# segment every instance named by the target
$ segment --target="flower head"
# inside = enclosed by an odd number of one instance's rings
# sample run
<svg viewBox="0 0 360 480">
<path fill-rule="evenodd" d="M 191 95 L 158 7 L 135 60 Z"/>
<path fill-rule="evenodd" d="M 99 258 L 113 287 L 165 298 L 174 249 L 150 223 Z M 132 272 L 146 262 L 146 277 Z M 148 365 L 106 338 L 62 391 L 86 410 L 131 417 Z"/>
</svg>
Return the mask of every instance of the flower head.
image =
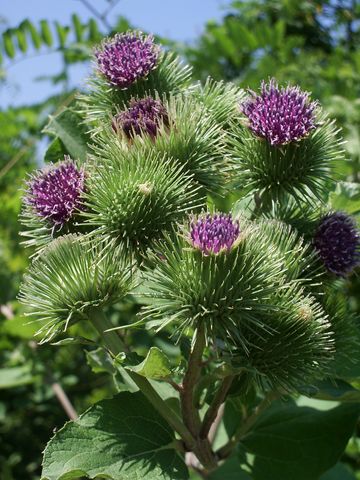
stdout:
<svg viewBox="0 0 360 480">
<path fill-rule="evenodd" d="M 151 70 L 155 69 L 159 55 L 159 47 L 154 44 L 152 36 L 145 36 L 138 32 L 127 32 L 129 33 L 117 34 L 111 38 L 105 40 L 100 48 L 95 50 L 95 54 L 100 72 L 106 77 L 111 84 L 121 88 L 127 88 L 139 79 L 147 76 Z"/>
<path fill-rule="evenodd" d="M 329 271 L 339 276 L 343 276 L 350 272 L 359 264 L 360 258 L 360 235 L 352 218 L 348 215 L 342 212 L 336 212 L 327 215 L 321 221 L 315 234 L 314 241 L 314 245 L 318 252 L 320 257 Z"/>
<path fill-rule="evenodd" d="M 222 213 L 213 215 L 208 214 L 193 220 L 190 226 L 190 234 L 191 242 L 195 248 L 199 249 L 206 255 L 213 253 L 218 253 L 222 250 L 229 250 L 238 237 L 240 232 L 238 221 L 233 221 L 230 213 L 227 215 Z"/>
<path fill-rule="evenodd" d="M 55 225 L 62 225 L 68 221 L 76 210 L 81 206 L 81 202 L 80 197 L 84 190 L 84 173 L 83 169 L 79 169 L 71 159 L 67 157 L 64 162 L 52 167 L 39 172 L 29 183 L 28 194 L 26 202 L 32 206 L 40 217 L 46 218 Z"/>
<path fill-rule="evenodd" d="M 309 93 L 301 91 L 300 87 L 293 87 L 289 86 L 280 88 L 274 79 L 270 79 L 269 83 L 262 82 L 260 96 L 251 91 L 252 97 L 243 103 L 242 110 L 249 120 L 249 127 L 254 134 L 269 141 L 271 145 L 281 145 L 300 140 L 304 137 L 317 126 L 314 113 L 318 102 L 310 101 L 309 97 Z"/>
<path fill-rule="evenodd" d="M 161 122 L 168 127 L 169 121 L 167 112 L 161 101 L 149 97 L 138 100 L 133 99 L 130 103 L 130 108 L 117 114 L 113 120 L 113 128 L 116 132 L 120 128 L 130 140 L 135 135 L 140 135 L 144 132 L 147 132 L 151 137 L 155 137 Z"/>
</svg>

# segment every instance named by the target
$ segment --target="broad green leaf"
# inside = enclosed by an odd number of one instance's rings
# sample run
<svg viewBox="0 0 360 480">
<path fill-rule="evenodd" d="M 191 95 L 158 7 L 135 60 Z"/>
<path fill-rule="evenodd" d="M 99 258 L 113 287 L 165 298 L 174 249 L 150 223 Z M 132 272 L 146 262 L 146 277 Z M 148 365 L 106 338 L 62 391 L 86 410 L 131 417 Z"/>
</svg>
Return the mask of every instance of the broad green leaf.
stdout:
<svg viewBox="0 0 360 480">
<path fill-rule="evenodd" d="M 299 392 L 304 395 L 321 400 L 327 400 L 341 402 L 347 402 L 360 403 L 360 391 L 355 388 L 350 384 L 342 380 L 336 379 L 337 380 L 328 379 L 319 382 L 314 385 L 310 385 L 299 388 Z"/>
<path fill-rule="evenodd" d="M 350 363 L 347 359 L 340 359 L 342 360 L 337 362 L 335 371 L 337 376 L 343 378 L 353 380 L 357 380 L 360 376 L 360 357 L 356 354 Z"/>
<path fill-rule="evenodd" d="M 88 138 L 85 127 L 81 123 L 82 119 L 75 112 L 68 108 L 66 108 L 56 116 L 50 116 L 50 121 L 43 131 L 59 138 L 69 154 L 74 160 L 79 159 L 85 162 L 88 150 L 87 144 Z"/>
<path fill-rule="evenodd" d="M 45 154 L 44 160 L 48 163 L 51 162 L 51 163 L 55 163 L 60 160 L 63 160 L 64 156 L 68 153 L 62 142 L 59 138 L 55 138 L 50 144 Z"/>
<path fill-rule="evenodd" d="M 336 187 L 335 191 L 330 194 L 330 203 L 331 207 L 335 210 L 340 210 L 346 212 L 350 214 L 355 214 L 360 212 L 360 183 L 343 182 L 339 182 Z"/>
<path fill-rule="evenodd" d="M 356 480 L 356 478 L 351 472 L 344 464 L 340 463 L 337 464 L 337 465 L 323 475 L 321 476 L 319 480 Z"/>
<path fill-rule="evenodd" d="M 170 363 L 167 357 L 159 348 L 155 347 L 151 347 L 145 359 L 139 365 L 128 367 L 127 368 L 145 377 L 153 379 L 159 379 L 168 377 L 171 373 L 171 368 Z"/>
<path fill-rule="evenodd" d="M 252 480 L 248 473 L 241 468 L 239 458 L 235 455 L 231 457 L 221 466 L 213 473 L 206 478 L 209 480 Z"/>
<path fill-rule="evenodd" d="M 173 448 L 175 438 L 174 433 L 158 413 L 140 392 L 134 393 L 122 392 L 110 400 L 105 400 L 93 406 L 76 421 L 67 423 L 62 429 L 57 432 L 45 449 L 43 465 L 42 480 L 69 480 L 84 477 L 92 479 L 99 477 L 117 480 L 184 480 L 189 479 L 187 469 L 181 457 Z"/>
<path fill-rule="evenodd" d="M 360 404 L 345 404 L 327 411 L 321 411 L 306 407 L 300 407 L 282 404 L 281 406 L 270 410 L 263 414 L 255 425 L 253 430 L 243 439 L 243 444 L 250 454 L 254 454 L 253 474 L 254 480 L 277 480 L 281 479 L 302 480 L 318 480 L 319 476 L 336 464 L 354 430 L 360 411 Z"/>
<path fill-rule="evenodd" d="M 233 217 L 245 216 L 246 218 L 250 218 L 255 208 L 255 204 L 254 197 L 252 196 L 245 196 L 235 202 L 232 208 L 232 213 Z"/>
<path fill-rule="evenodd" d="M 234 434 L 239 425 L 243 420 L 243 413 L 242 409 L 243 405 L 242 399 L 238 397 L 231 397 L 227 399 L 224 410 L 223 421 L 224 426 L 226 431 L 229 438 L 231 438 Z"/>
<path fill-rule="evenodd" d="M 47 46 L 51 47 L 53 43 L 53 38 L 51 30 L 47 21 L 48 20 L 41 20 L 40 23 L 40 28 L 41 36 L 44 42 Z"/>
<path fill-rule="evenodd" d="M 127 391 L 134 392 L 138 391 L 138 388 L 132 380 L 122 364 L 117 359 L 113 359 L 106 349 L 100 347 L 94 350 L 85 352 L 86 354 L 87 362 L 94 373 L 107 373 L 111 375 L 116 388 L 119 391 Z"/>
<path fill-rule="evenodd" d="M 112 374 L 116 373 L 116 369 L 113 363 L 113 361 L 109 353 L 104 349 L 104 348 L 100 347 L 95 350 L 90 351 L 86 351 L 86 356 L 87 362 L 91 368 L 94 373 L 98 373 L 105 372 Z"/>
<path fill-rule="evenodd" d="M 300 395 L 296 400 L 296 405 L 299 407 L 309 407 L 319 411 L 328 411 L 339 406 L 340 403 L 338 402 L 326 400 L 321 400 L 309 397 L 304 395 Z"/>
<path fill-rule="evenodd" d="M 169 384 L 165 382 L 164 382 L 151 379 L 149 381 L 163 400 L 167 401 L 171 400 L 171 404 L 173 405 L 177 402 L 172 402 L 172 400 L 174 400 L 178 401 L 179 397 L 179 393 Z M 177 406 L 176 409 L 177 411 Z"/>
<path fill-rule="evenodd" d="M 4 368 L 0 369 L 0 389 L 12 388 L 32 383 L 37 379 L 32 374 L 29 366 L 19 366 L 21 367 Z"/>
<path fill-rule="evenodd" d="M 12 336 L 24 339 L 31 339 L 34 335 L 38 329 L 38 325 L 34 322 L 30 322 L 23 317 L 25 316 L 15 316 L 14 318 L 6 320 L 2 323 L 0 328 L 1 332 Z"/>
<path fill-rule="evenodd" d="M 15 57 L 15 49 L 13 41 L 12 32 L 10 29 L 3 33 L 3 37 L 4 49 L 8 57 L 12 59 Z"/>
</svg>

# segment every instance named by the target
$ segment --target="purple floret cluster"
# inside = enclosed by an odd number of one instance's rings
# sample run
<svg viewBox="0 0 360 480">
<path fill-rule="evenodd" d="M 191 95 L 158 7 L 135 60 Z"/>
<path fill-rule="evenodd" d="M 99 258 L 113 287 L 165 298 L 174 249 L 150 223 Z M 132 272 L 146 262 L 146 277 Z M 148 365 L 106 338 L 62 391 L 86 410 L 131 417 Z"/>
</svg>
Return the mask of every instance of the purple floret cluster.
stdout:
<svg viewBox="0 0 360 480">
<path fill-rule="evenodd" d="M 159 56 L 159 47 L 154 42 L 152 36 L 146 36 L 138 32 L 129 32 L 131 33 L 117 34 L 111 38 L 104 41 L 100 49 L 95 50 L 95 54 L 100 72 L 106 77 L 110 84 L 123 89 L 127 88 L 140 79 L 145 77 L 156 67 Z"/>
<path fill-rule="evenodd" d="M 231 214 L 225 214 L 221 213 L 213 215 L 208 214 L 197 218 L 192 221 L 190 225 L 190 234 L 191 242 L 195 248 L 200 249 L 206 256 L 212 253 L 216 254 L 223 250 L 229 251 L 236 240 L 239 236 L 240 231 L 238 221 L 233 221 Z"/>
<path fill-rule="evenodd" d="M 84 191 L 84 187 L 85 175 L 83 169 L 78 168 L 70 158 L 66 158 L 66 160 L 57 165 L 39 172 L 29 183 L 28 188 L 28 194 L 26 200 L 35 210 L 39 216 L 48 220 L 53 224 L 61 226 L 68 221 L 73 215 L 75 211 L 81 208 L 81 196 Z"/>
<path fill-rule="evenodd" d="M 267 83 L 263 81 L 261 85 L 261 91 L 259 95 L 251 91 L 251 98 L 244 102 L 241 107 L 243 112 L 248 118 L 250 130 L 256 135 L 267 140 L 272 146 L 279 146 L 300 140 L 309 134 L 316 126 L 315 111 L 317 107 L 318 103 L 310 100 L 309 93 L 303 91 L 298 87 L 289 86 L 280 88 L 274 79 Z"/>
<path fill-rule="evenodd" d="M 348 215 L 342 212 L 335 212 L 324 217 L 321 221 L 317 229 L 314 239 L 314 244 L 320 257 L 329 271 L 339 276 L 344 276 L 352 271 L 360 262 L 360 234 L 352 218 Z"/>
<path fill-rule="evenodd" d="M 122 130 L 126 136 L 130 139 L 136 135 L 140 135 L 145 132 L 155 139 L 158 132 L 159 126 L 162 124 L 168 127 L 169 123 L 168 114 L 166 109 L 160 100 L 156 100 L 150 97 L 137 100 L 133 99 L 130 103 L 130 107 L 126 110 L 119 113 L 113 118 L 113 129 L 116 131 Z"/>
</svg>

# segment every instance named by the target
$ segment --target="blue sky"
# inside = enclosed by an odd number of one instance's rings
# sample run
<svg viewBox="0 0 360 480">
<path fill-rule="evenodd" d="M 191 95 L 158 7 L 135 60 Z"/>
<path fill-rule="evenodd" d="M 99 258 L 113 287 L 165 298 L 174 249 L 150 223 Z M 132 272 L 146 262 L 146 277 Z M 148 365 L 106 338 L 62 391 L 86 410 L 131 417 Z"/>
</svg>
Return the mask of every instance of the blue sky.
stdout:
<svg viewBox="0 0 360 480">
<path fill-rule="evenodd" d="M 159 34 L 176 40 L 191 42 L 201 33 L 206 22 L 211 19 L 220 19 L 224 12 L 223 7 L 229 2 L 221 0 L 120 0 L 109 16 L 110 24 L 119 15 L 125 16 L 133 24 L 141 29 Z M 11 62 L 10 66 L 7 70 L 7 81 L 5 86 L 0 86 L 0 108 L 5 108 L 12 105 L 30 104 L 41 101 L 53 93 L 57 92 L 60 87 L 53 87 L 46 81 L 37 82 L 33 81 L 37 76 L 50 75 L 59 73 L 61 67 L 59 54 L 54 53 L 50 55 L 46 54 L 32 58 L 22 59 L 18 56 L 15 63 Z M 3 6 L 0 16 L 5 19 L 7 27 L 16 26 L 27 17 L 36 24 L 39 20 L 44 19 L 51 21 L 57 20 L 62 24 L 70 24 L 71 13 L 77 13 L 83 21 L 91 17 L 89 10 L 78 0 L 11 0 L 3 1 Z M 78 86 L 88 74 L 88 66 L 77 66 L 71 69 L 71 83 Z M 103 11 L 109 3 L 105 0 L 88 0 L 98 11 Z"/>
</svg>

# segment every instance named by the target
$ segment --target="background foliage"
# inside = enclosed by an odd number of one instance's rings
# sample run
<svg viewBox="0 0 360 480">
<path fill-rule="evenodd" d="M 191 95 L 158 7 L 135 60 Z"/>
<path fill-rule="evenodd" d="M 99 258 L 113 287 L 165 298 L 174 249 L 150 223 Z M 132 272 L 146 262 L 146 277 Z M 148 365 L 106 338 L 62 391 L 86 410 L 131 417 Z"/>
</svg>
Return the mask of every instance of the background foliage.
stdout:
<svg viewBox="0 0 360 480">
<path fill-rule="evenodd" d="M 70 25 L 51 24 L 45 20 L 36 25 L 26 19 L 17 26 L 2 26 L 0 46 L 1 74 L 0 88 L 6 88 L 6 68 L 24 56 L 53 51 L 60 52 L 62 57 L 61 72 L 46 81 L 62 85 L 62 93 L 39 104 L 0 111 L 0 385 L 0 479 L 38 479 L 42 451 L 54 428 L 62 426 L 67 416 L 58 399 L 58 384 L 65 390 L 77 411 L 82 412 L 93 402 L 108 396 L 115 391 L 108 378 L 100 351 L 87 356 L 78 345 L 56 348 L 49 346 L 38 347 L 32 339 L 34 327 L 24 324 L 16 297 L 21 276 L 27 262 L 26 253 L 19 244 L 18 219 L 24 177 L 36 166 L 39 142 L 51 142 L 51 134 L 66 131 L 61 140 L 52 144 L 47 160 L 57 159 L 74 133 L 73 123 L 69 116 L 62 114 L 42 133 L 50 114 L 55 115 L 71 103 L 74 93 L 69 87 L 69 73 L 73 64 L 88 62 L 92 46 L 108 33 L 128 30 L 130 24 L 122 17 L 112 25 L 96 16 L 85 23 L 74 14 Z M 360 49 L 360 4 L 354 0 L 301 1 L 283 0 L 250 0 L 228 2 L 222 22 L 209 22 L 200 37 L 192 45 L 180 45 L 168 39 L 161 39 L 162 43 L 178 50 L 193 67 L 196 78 L 204 82 L 209 74 L 216 79 L 230 80 L 244 87 L 255 88 L 261 79 L 273 76 L 280 81 L 290 81 L 310 90 L 343 129 L 346 142 L 346 158 L 338 167 L 338 184 L 331 197 L 334 208 L 345 210 L 360 219 Z M 338 465 L 321 480 L 360 479 L 360 429 L 359 436 L 355 435 Z M 167 340 L 165 332 L 153 340 L 147 332 L 133 331 L 129 334 L 137 351 L 142 354 L 153 345 L 161 347 L 175 361 L 179 352 Z M 360 313 L 360 279 L 354 275 L 346 284 L 353 312 Z M 124 319 L 137 309 L 137 305 L 129 302 L 111 313 L 115 319 L 120 315 Z M 228 461 L 222 472 L 218 471 L 210 478 L 230 478 L 231 466 Z M 327 430 L 325 416 L 323 434 L 335 437 L 342 426 L 340 420 L 332 430 Z M 302 397 L 297 401 L 319 408 L 330 408 L 317 401 Z M 360 378 L 360 359 L 354 359 L 353 379 Z M 270 475 L 265 458 L 257 467 Z M 271 447 L 272 459 L 281 447 L 274 442 Z M 262 435 L 261 426 L 251 436 Z M 80 336 L 84 326 L 80 324 L 76 333 Z M 104 373 L 95 377 L 91 370 Z"/>
</svg>

